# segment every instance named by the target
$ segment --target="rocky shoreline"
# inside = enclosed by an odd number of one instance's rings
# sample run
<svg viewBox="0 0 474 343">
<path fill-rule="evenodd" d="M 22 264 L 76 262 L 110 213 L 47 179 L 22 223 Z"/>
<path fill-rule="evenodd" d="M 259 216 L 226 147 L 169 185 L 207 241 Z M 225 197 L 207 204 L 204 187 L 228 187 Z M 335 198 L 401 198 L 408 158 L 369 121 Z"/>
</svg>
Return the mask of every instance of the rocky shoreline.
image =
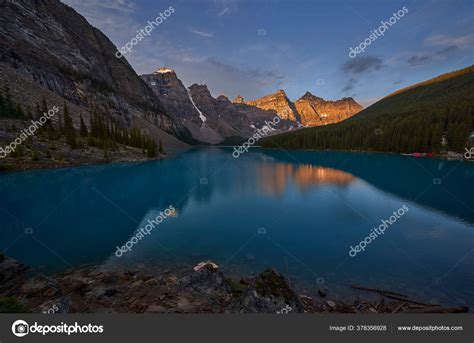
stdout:
<svg viewBox="0 0 474 343">
<path fill-rule="evenodd" d="M 34 271 L 13 259 L 0 255 L 0 312 L 23 313 L 184 313 L 277 313 L 285 314 L 302 313 L 457 313 L 470 311 L 467 307 L 449 308 L 416 302 L 394 292 L 366 289 L 380 293 L 380 299 L 375 301 L 361 300 L 348 303 L 329 297 L 324 290 L 320 290 L 317 298 L 297 294 L 288 285 L 284 276 L 270 268 L 255 276 L 238 280 L 227 277 L 219 270 L 218 266 L 209 261 L 198 264 L 195 268 L 176 275 L 168 270 L 158 274 L 150 274 L 134 271 L 104 271 L 94 266 L 75 269 L 50 277 Z"/>
<path fill-rule="evenodd" d="M 0 163 L 0 173 L 15 172 L 17 171 L 58 169 L 63 168 L 68 168 L 86 166 L 90 166 L 108 164 L 133 163 L 145 162 L 165 159 L 169 157 L 166 155 L 160 155 L 154 158 L 149 158 L 140 153 L 134 151 L 130 154 L 127 154 L 123 156 L 110 154 L 112 155 L 107 159 L 97 155 L 92 158 L 86 157 L 74 160 L 73 159 L 52 161 L 50 160 L 42 160 L 34 161 L 30 159 L 26 159 L 19 160 L 11 158 L 5 160 L 4 162 Z M 139 150 L 133 148 L 127 147 L 130 150 Z"/>
</svg>

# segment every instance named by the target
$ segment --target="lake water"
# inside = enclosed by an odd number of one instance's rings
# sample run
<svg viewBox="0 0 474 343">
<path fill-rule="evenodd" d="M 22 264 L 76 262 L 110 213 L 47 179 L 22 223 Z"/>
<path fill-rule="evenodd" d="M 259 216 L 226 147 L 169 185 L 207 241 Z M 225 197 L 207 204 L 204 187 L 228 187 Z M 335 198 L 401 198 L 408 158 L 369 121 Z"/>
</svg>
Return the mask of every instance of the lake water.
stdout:
<svg viewBox="0 0 474 343">
<path fill-rule="evenodd" d="M 474 309 L 474 163 L 415 158 L 397 155 L 335 152 L 292 152 L 254 149 L 234 160 L 231 149 L 208 148 L 192 150 L 169 160 L 143 163 L 107 165 L 0 175 L 0 251 L 48 274 L 84 264 L 101 264 L 104 268 L 187 269 L 208 258 L 232 275 L 252 275 L 270 266 L 287 275 L 292 286 L 312 295 L 319 286 L 327 287 L 333 297 L 345 297 L 354 294 L 347 285 L 355 284 L 401 292 L 419 300 L 451 305 L 467 305 Z M 170 205 L 177 210 L 119 259 L 115 254 L 118 246 L 124 245 L 137 231 Z M 409 209 L 354 257 L 349 256 L 349 246 L 355 246 L 404 205 Z"/>
</svg>

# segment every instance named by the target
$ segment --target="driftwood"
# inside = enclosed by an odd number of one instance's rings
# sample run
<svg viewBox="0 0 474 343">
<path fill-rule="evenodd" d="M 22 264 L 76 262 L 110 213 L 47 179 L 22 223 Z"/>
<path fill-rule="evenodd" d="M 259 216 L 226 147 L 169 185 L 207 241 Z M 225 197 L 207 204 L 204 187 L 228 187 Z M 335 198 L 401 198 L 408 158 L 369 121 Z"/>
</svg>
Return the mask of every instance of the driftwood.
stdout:
<svg viewBox="0 0 474 343">
<path fill-rule="evenodd" d="M 391 312 L 393 313 L 397 313 L 403 306 L 407 304 L 406 302 L 402 302 L 399 306 L 396 307 L 398 308 L 394 308 L 396 309 Z"/>
<path fill-rule="evenodd" d="M 378 289 L 374 288 L 362 287 L 364 286 L 351 285 L 352 288 L 363 290 L 367 291 L 376 292 L 388 298 L 405 302 L 409 303 L 423 306 L 428 307 L 440 307 L 440 305 L 436 304 L 428 304 L 409 299 L 408 298 L 407 296 L 402 294 L 391 291 Z"/>
<path fill-rule="evenodd" d="M 375 307 L 378 312 L 379 312 L 383 309 L 384 305 L 384 297 L 382 296 L 376 306 L 377 307 Z"/>
<path fill-rule="evenodd" d="M 383 290 L 379 289 L 371 288 L 355 285 L 351 285 L 352 288 L 369 291 L 375 292 L 383 294 L 389 294 L 406 298 L 408 296 L 406 296 L 402 294 L 391 291 Z"/>
<path fill-rule="evenodd" d="M 419 302 L 405 298 L 400 297 L 387 294 L 384 295 L 388 298 L 389 298 L 397 300 L 423 306 L 430 307 L 440 307 L 440 305 L 436 304 L 428 304 Z"/>
<path fill-rule="evenodd" d="M 454 313 L 462 313 L 469 312 L 469 308 L 465 306 L 455 307 L 442 307 L 441 305 L 429 304 L 424 303 L 410 299 L 406 296 L 392 291 L 353 285 L 350 286 L 353 288 L 378 293 L 380 298 L 371 300 L 359 298 L 359 294 L 356 294 L 357 300 L 350 303 L 346 303 L 342 301 L 325 299 L 318 297 L 314 299 L 307 296 L 300 296 L 306 312 L 313 313 L 329 313 L 333 312 L 344 313 L 390 313 L 394 314 L 415 313 L 439 313 L 443 314 Z"/>
</svg>

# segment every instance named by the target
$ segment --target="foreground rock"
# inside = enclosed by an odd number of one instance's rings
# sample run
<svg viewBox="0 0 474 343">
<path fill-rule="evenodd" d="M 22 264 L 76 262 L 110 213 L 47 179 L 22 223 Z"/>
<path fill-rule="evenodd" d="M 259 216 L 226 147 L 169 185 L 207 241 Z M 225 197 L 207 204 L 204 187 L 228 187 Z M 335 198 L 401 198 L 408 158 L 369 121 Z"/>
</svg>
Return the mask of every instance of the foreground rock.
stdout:
<svg viewBox="0 0 474 343">
<path fill-rule="evenodd" d="M 303 295 L 297 295 L 288 285 L 284 277 L 274 270 L 268 269 L 254 277 L 237 280 L 227 277 L 211 262 L 204 263 L 197 271 L 189 270 L 180 275 L 173 275 L 167 271 L 157 275 L 145 274 L 132 271 L 122 272 L 102 271 L 94 267 L 73 270 L 53 277 L 37 274 L 29 277 L 27 267 L 10 258 L 2 258 L 0 262 L 0 275 L 2 279 L 0 290 L 0 312 L 67 313 L 267 313 L 271 314 L 316 313 L 384 313 L 407 312 L 439 312 L 443 313 L 466 312 L 468 308 L 443 308 L 430 305 L 416 304 L 405 301 L 393 301 L 385 302 L 384 297 L 375 302 L 361 300 L 350 304 L 327 297 L 313 298 Z"/>
</svg>

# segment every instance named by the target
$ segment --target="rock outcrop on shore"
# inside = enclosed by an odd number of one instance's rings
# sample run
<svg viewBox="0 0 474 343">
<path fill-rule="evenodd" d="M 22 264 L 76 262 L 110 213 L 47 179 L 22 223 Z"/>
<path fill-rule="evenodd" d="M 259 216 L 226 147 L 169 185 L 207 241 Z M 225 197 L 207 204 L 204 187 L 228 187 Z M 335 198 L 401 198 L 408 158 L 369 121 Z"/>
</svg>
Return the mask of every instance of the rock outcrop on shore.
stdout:
<svg viewBox="0 0 474 343">
<path fill-rule="evenodd" d="M 254 278 L 237 281 L 227 277 L 219 270 L 208 265 L 195 271 L 191 270 L 180 276 L 165 272 L 161 275 L 149 275 L 132 271 L 120 272 L 105 272 L 95 268 L 76 269 L 51 277 L 40 274 L 28 276 L 28 268 L 9 257 L 0 264 L 0 274 L 3 280 L 0 290 L 0 309 L 2 299 L 14 297 L 22 307 L 31 312 L 42 313 L 52 309 L 56 312 L 71 313 L 234 313 L 276 313 L 286 306 L 290 306 L 294 312 L 303 312 L 302 302 L 293 290 L 289 288 L 283 276 L 270 268 Z"/>
<path fill-rule="evenodd" d="M 288 285 L 284 276 L 272 269 L 268 269 L 255 276 L 236 280 L 224 275 L 213 262 L 202 263 L 199 268 L 192 269 L 176 275 L 167 270 L 158 274 L 148 274 L 136 271 L 104 271 L 97 267 L 87 267 L 70 270 L 52 277 L 34 271 L 13 259 L 0 255 L 0 312 L 59 313 L 266 313 L 270 314 L 315 313 L 394 313 L 401 312 L 412 313 L 416 312 L 447 313 L 468 312 L 468 307 L 444 308 L 438 305 L 424 304 L 403 298 L 385 302 L 386 297 L 390 298 L 399 293 L 376 290 L 382 296 L 376 301 L 368 301 L 360 300 L 348 303 L 330 297 L 327 290 L 319 290 L 319 298 L 296 294 Z"/>
</svg>

